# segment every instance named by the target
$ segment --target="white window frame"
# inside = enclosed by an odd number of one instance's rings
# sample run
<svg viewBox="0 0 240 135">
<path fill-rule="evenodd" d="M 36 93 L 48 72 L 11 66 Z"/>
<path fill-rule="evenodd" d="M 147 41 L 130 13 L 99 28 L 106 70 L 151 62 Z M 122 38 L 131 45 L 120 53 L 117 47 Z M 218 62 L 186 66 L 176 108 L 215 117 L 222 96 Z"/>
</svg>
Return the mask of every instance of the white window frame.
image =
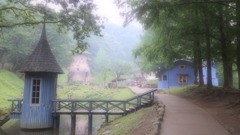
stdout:
<svg viewBox="0 0 240 135">
<path fill-rule="evenodd" d="M 41 99 L 41 93 L 42 79 L 40 78 L 32 78 L 31 81 L 31 86 L 30 90 L 31 88 L 30 92 L 31 90 L 30 97 L 30 105 L 33 106 L 40 106 L 41 101 L 40 103 Z M 39 100 L 38 103 L 32 103 L 32 101 L 33 95 L 32 97 L 33 93 L 33 81 L 36 80 L 40 80 L 39 89 L 39 97 L 38 95 Z"/>
<path fill-rule="evenodd" d="M 178 83 L 181 84 L 187 84 L 188 80 L 188 75 L 183 74 L 179 74 L 181 75 L 178 75 Z M 185 80 L 187 81 L 184 82 L 180 82 L 179 79 L 180 81 L 180 76 L 185 76 Z"/>
</svg>

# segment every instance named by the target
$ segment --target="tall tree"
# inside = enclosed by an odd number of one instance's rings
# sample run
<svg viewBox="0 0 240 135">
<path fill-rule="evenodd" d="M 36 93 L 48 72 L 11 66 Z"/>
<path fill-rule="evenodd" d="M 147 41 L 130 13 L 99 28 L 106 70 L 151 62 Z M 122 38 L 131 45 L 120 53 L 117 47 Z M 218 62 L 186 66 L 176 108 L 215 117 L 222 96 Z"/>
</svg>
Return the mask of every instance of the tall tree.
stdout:
<svg viewBox="0 0 240 135">
<path fill-rule="evenodd" d="M 210 35 L 210 28 L 209 21 L 208 10 L 206 10 L 204 13 L 204 18 L 205 32 L 206 48 L 207 65 L 207 85 L 208 87 L 212 87 L 212 79 L 211 64 L 211 45 L 210 40 L 211 42 Z M 207 7 L 206 9 L 208 9 L 208 5 Z"/>
<path fill-rule="evenodd" d="M 240 52 L 239 54 L 240 50 L 240 34 L 237 34 L 236 44 L 237 50 L 236 48 L 237 62 L 238 77 L 238 87 L 240 90 Z M 238 0 L 236 0 L 236 24 L 237 22 L 236 27 L 238 31 L 235 33 L 239 33 L 240 31 L 240 1 Z"/>
<path fill-rule="evenodd" d="M 100 35 L 101 26 L 98 24 L 101 24 L 101 18 L 92 13 L 96 7 L 93 2 L 93 0 L 83 0 L 85 1 L 79 0 L 42 0 L 41 1 L 35 0 L 2 0 L 0 3 L 0 28 L 6 28 L 23 25 L 31 26 L 45 22 L 46 23 L 55 23 L 58 27 L 58 31 L 63 32 L 61 31 L 69 30 L 73 31 L 73 37 L 77 42 L 76 52 L 83 51 L 87 49 L 88 45 L 84 40 L 85 38 L 90 36 L 90 32 L 96 35 Z M 51 7 L 56 7 L 54 8 Z"/>
<path fill-rule="evenodd" d="M 192 50 L 190 50 L 193 55 L 185 54 L 185 58 L 194 57 L 196 63 L 200 64 L 202 60 L 206 60 L 208 70 L 207 74 L 208 78 L 207 83 L 210 88 L 212 86 L 211 67 L 212 62 L 215 61 L 221 62 L 224 67 L 224 88 L 230 88 L 232 84 L 232 78 L 233 74 L 232 67 L 233 62 L 237 59 L 238 71 L 240 71 L 240 56 L 238 52 L 237 56 L 232 55 L 231 51 L 234 50 L 233 44 L 237 43 L 237 51 L 240 47 L 239 32 L 233 33 L 233 27 L 235 23 L 238 30 L 240 26 L 240 10 L 239 1 L 228 1 L 216 0 L 212 1 L 204 0 L 200 0 L 196 1 L 192 0 L 167 0 L 169 1 L 161 0 L 142 1 L 134 0 L 116 0 L 120 6 L 127 5 L 127 9 L 131 9 L 125 12 L 126 22 L 127 23 L 135 18 L 139 20 L 144 25 L 146 29 L 154 29 L 155 35 L 159 35 L 157 45 L 151 49 L 146 49 L 147 46 L 141 47 L 142 53 L 146 58 L 152 59 L 156 59 L 160 61 L 164 60 L 161 56 L 166 56 L 165 60 L 171 58 L 181 58 L 182 51 L 174 51 L 174 48 L 170 48 L 174 44 L 175 48 L 184 48 L 188 50 L 188 46 L 189 42 L 193 42 Z M 203 42 L 204 40 L 205 49 L 202 53 L 202 59 L 198 56 L 201 52 L 195 50 L 202 50 Z M 194 11 L 198 13 L 199 19 L 196 17 L 192 17 Z M 167 56 L 164 52 L 171 53 L 171 57 L 168 53 Z M 238 42 L 234 42 L 234 36 L 237 41 Z M 239 74 L 239 85 L 240 83 L 240 72 Z M 199 73 L 201 68 L 198 66 Z M 188 19 L 184 19 L 184 17 L 188 17 Z M 219 57 L 223 57 L 220 61 Z M 184 34 L 184 37 L 179 37 Z M 162 54 L 161 50 L 164 50 Z M 148 44 L 153 44 L 154 42 Z"/>
</svg>

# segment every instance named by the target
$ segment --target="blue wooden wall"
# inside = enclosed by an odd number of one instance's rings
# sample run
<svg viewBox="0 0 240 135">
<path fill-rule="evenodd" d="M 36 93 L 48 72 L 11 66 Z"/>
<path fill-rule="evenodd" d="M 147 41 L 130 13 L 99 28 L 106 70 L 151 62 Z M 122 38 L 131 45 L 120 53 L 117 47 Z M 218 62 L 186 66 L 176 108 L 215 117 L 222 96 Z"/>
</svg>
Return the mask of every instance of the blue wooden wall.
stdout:
<svg viewBox="0 0 240 135">
<path fill-rule="evenodd" d="M 20 127 L 23 128 L 29 129 L 44 128 L 49 128 L 53 126 L 52 109 L 52 104 L 51 100 L 56 99 L 56 88 L 57 74 L 53 73 L 26 73 L 25 75 L 25 79 L 24 96 L 23 101 L 22 112 L 20 120 Z M 41 78 L 40 100 L 40 104 L 37 106 L 32 106 L 30 102 L 31 95 L 31 82 L 32 78 Z"/>
<path fill-rule="evenodd" d="M 158 88 L 167 89 L 171 88 L 172 87 L 178 87 L 183 86 L 190 85 L 194 83 L 194 72 L 191 66 L 187 65 L 186 64 L 184 69 L 179 69 L 178 65 L 177 65 L 162 73 L 160 77 L 162 77 L 162 81 L 158 81 Z M 188 75 L 187 78 L 187 82 L 184 84 L 179 84 L 178 81 L 178 76 L 179 74 L 183 74 Z M 163 80 L 163 76 L 165 75 L 167 76 L 167 80 Z"/>
<path fill-rule="evenodd" d="M 194 83 L 194 70 L 190 65 L 180 64 L 178 65 L 176 65 L 173 67 L 167 70 L 163 71 L 159 77 L 162 77 L 162 78 L 161 82 L 159 78 L 158 82 L 158 88 L 164 89 L 168 89 L 173 87 L 177 87 L 191 85 Z M 218 79 L 216 75 L 216 68 L 218 68 L 214 65 L 212 65 L 212 82 L 214 86 L 218 86 Z M 187 83 L 183 84 L 179 84 L 178 81 L 178 75 L 181 74 L 186 74 L 188 75 L 187 79 Z M 207 68 L 205 67 L 203 67 L 204 83 L 205 85 L 207 82 Z M 185 69 L 179 69 L 179 65 L 185 65 L 186 66 Z M 163 77 L 165 75 L 167 76 L 167 80 L 163 80 Z"/>
<path fill-rule="evenodd" d="M 214 86 L 218 86 L 219 84 L 218 83 L 218 79 L 216 75 L 216 71 L 217 67 L 214 65 L 213 64 L 211 69 L 212 71 L 212 83 Z M 204 84 L 207 84 L 207 67 L 205 67 L 207 66 L 203 67 L 203 74 Z"/>
</svg>

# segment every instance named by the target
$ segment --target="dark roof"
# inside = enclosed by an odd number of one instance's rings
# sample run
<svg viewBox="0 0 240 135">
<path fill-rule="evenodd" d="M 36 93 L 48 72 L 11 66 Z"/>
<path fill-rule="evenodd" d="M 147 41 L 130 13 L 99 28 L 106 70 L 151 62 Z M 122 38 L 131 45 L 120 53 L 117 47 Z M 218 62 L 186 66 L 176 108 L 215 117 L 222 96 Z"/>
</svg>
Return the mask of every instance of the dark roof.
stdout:
<svg viewBox="0 0 240 135">
<path fill-rule="evenodd" d="M 178 60 L 176 61 L 172 64 L 174 65 L 169 68 L 163 68 L 158 71 L 156 75 L 157 77 L 161 76 L 161 74 L 170 69 L 179 65 L 187 65 L 192 66 L 192 62 L 191 62 L 187 60 Z"/>
<path fill-rule="evenodd" d="M 179 65 L 187 65 L 192 66 L 192 62 L 187 60 L 178 60 L 174 62 L 173 67 Z"/>
<path fill-rule="evenodd" d="M 39 41 L 35 49 L 32 53 L 33 54 L 29 55 L 25 62 L 22 65 L 19 71 L 22 72 L 46 72 L 59 73 L 63 73 L 62 69 L 61 68 L 57 62 L 51 50 L 47 40 L 46 33 L 45 25 L 44 23 L 41 36 Z"/>
</svg>

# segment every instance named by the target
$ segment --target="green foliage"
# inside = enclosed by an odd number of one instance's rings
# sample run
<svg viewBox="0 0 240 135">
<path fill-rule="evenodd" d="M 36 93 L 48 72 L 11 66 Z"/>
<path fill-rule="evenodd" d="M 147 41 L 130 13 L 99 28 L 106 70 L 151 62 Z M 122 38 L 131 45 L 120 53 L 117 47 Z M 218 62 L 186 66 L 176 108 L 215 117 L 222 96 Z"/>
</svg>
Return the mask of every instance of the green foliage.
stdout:
<svg viewBox="0 0 240 135">
<path fill-rule="evenodd" d="M 158 82 L 157 78 L 156 80 L 150 80 L 145 83 L 146 84 L 157 84 Z"/>
<path fill-rule="evenodd" d="M 31 26 L 43 23 L 55 23 L 58 27 L 58 31 L 61 32 L 68 30 L 71 30 L 73 33 L 73 38 L 77 40 L 77 46 L 75 51 L 77 52 L 86 50 L 88 46 L 87 42 L 84 41 L 85 38 L 90 36 L 90 34 L 100 35 L 101 26 L 98 24 L 101 24 L 101 20 L 99 16 L 93 14 L 93 11 L 96 7 L 92 0 L 79 1 L 79 0 L 68 1 L 50 0 L 44 0 L 40 1 L 34 0 L 2 0 L 0 3 L 0 11 L 1 9 L 0 18 L 0 28 L 7 28 L 11 27 L 24 25 Z"/>
<path fill-rule="evenodd" d="M 120 79 L 122 75 L 125 75 L 131 72 L 133 66 L 131 62 L 121 61 L 115 61 L 111 66 L 111 70 L 115 75 L 115 77 L 119 79 L 119 77 Z"/>
<path fill-rule="evenodd" d="M 73 85 L 65 87 L 62 89 L 63 88 L 59 88 L 57 93 L 57 98 L 63 99 L 67 99 L 68 97 L 68 95 L 72 95 L 72 99 L 113 99 L 124 100 L 130 98 L 134 96 L 133 92 L 129 89 L 128 88 L 110 89 L 105 89 L 101 87 L 82 86 Z"/>
<path fill-rule="evenodd" d="M 23 91 L 23 80 L 22 80 L 13 73 L 5 70 L 0 70 L 0 104 L 0 113 L 7 112 L 10 108 L 11 102 L 7 101 L 10 99 L 13 99 L 20 98 L 21 95 Z"/>
<path fill-rule="evenodd" d="M 128 67 L 128 65 L 133 65 L 133 60 L 132 51 L 138 44 L 141 32 L 141 29 L 138 28 L 133 26 L 130 26 L 123 28 L 119 26 L 112 24 L 106 24 L 105 27 L 102 32 L 104 37 L 100 37 L 92 36 L 87 40 L 89 42 L 90 46 L 88 50 L 91 54 L 92 61 L 90 61 L 91 65 L 93 69 L 93 83 L 95 84 L 99 84 L 103 86 L 105 86 L 112 80 L 116 78 L 116 73 L 115 75 L 116 70 L 115 66 L 120 65 L 117 63 L 126 63 L 126 67 Z"/>
<path fill-rule="evenodd" d="M 153 107 L 144 108 L 139 110 L 134 113 L 132 113 L 123 117 L 118 117 L 120 118 L 116 119 L 103 127 L 99 130 L 97 134 L 99 135 L 103 135 L 105 131 L 109 131 L 111 132 L 107 135 L 132 135 L 132 131 L 137 128 L 142 121 L 142 119 L 144 116 L 149 114 L 155 107 L 156 106 L 151 106 Z"/>
<path fill-rule="evenodd" d="M 64 86 L 67 85 L 68 81 L 68 70 L 67 69 L 63 69 L 64 74 L 59 74 L 58 77 L 58 83 L 57 81 L 58 85 Z"/>
<path fill-rule="evenodd" d="M 125 10 L 126 23 L 128 23 L 135 18 L 139 20 L 144 26 L 146 30 L 145 34 L 142 39 L 141 44 L 135 51 L 135 55 L 139 58 L 141 63 L 139 64 L 143 70 L 153 69 L 155 64 L 160 68 L 164 68 L 178 59 L 189 59 L 193 61 L 196 70 L 202 65 L 201 61 L 207 61 L 209 70 L 212 62 L 219 62 L 223 67 L 223 87 L 226 88 L 232 87 L 232 76 L 231 78 L 232 71 L 231 69 L 233 64 L 237 63 L 239 76 L 240 76 L 240 57 L 239 53 L 240 49 L 240 35 L 239 37 L 240 23 L 239 19 L 240 13 L 239 9 L 240 5 L 240 2 L 236 1 L 211 1 L 177 0 L 153 0 L 149 1 L 129 0 L 116 0 L 119 6 L 124 8 L 126 6 L 129 11 Z M 211 73 L 208 73 L 208 86 L 211 86 Z M 240 77 L 238 77 L 239 85 L 240 83 Z"/>
<path fill-rule="evenodd" d="M 179 87 L 175 88 L 170 88 L 172 89 L 162 91 L 162 93 L 167 94 L 181 94 L 189 90 L 189 89 L 197 87 L 196 85 L 190 85 L 188 86 Z"/>
<path fill-rule="evenodd" d="M 13 66 L 9 69 L 15 71 L 16 71 L 29 54 L 31 53 L 38 42 L 40 38 L 40 35 L 42 30 L 42 26 L 33 28 L 25 27 L 18 27 L 6 30 L 4 30 L 5 34 L 3 38 L 0 41 L 0 47 L 2 50 L 0 49 L 0 62 L 1 64 L 5 64 L 7 63 L 12 65 Z M 73 39 L 72 39 L 66 34 L 59 34 L 55 31 L 56 27 L 53 25 L 47 25 L 47 33 L 48 41 L 53 52 L 57 60 L 61 66 L 66 67 L 68 66 L 70 62 L 72 57 L 71 51 L 74 47 L 73 44 Z M 1 67 L 4 68 L 6 67 Z"/>
</svg>

